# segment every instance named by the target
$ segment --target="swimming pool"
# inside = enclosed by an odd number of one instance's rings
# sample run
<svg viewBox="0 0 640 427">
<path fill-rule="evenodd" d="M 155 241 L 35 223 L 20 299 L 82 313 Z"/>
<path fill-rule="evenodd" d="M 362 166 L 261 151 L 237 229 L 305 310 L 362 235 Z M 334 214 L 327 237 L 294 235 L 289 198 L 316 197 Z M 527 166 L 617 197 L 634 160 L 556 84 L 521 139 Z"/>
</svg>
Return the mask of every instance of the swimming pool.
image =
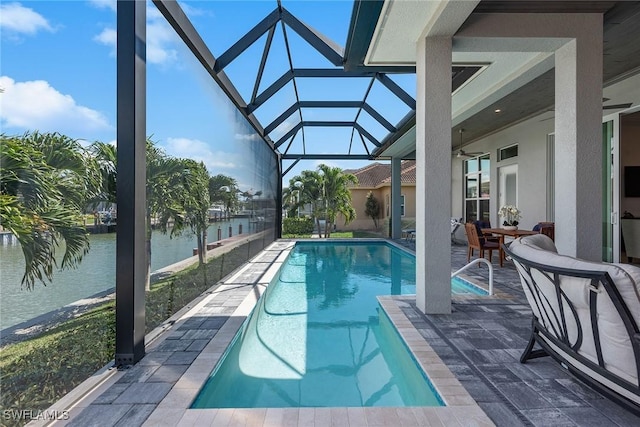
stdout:
<svg viewBox="0 0 640 427">
<path fill-rule="evenodd" d="M 458 276 L 452 278 L 451 282 L 453 295 L 473 295 L 488 296 L 489 292 L 485 289 L 478 285 L 470 281 Z"/>
<path fill-rule="evenodd" d="M 377 295 L 415 294 L 415 257 L 389 244 L 304 242 L 297 244 L 245 323 L 193 403 L 192 408 L 396 406 L 441 406 L 442 402 L 429 381 L 415 362 L 377 301 Z"/>
</svg>

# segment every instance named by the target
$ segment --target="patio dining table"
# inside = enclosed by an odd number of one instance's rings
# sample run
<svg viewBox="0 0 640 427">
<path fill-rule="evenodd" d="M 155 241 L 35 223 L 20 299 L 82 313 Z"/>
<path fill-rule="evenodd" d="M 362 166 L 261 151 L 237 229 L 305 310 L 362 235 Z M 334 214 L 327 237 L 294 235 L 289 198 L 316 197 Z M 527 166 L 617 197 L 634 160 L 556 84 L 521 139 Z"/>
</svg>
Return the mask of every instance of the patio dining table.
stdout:
<svg viewBox="0 0 640 427">
<path fill-rule="evenodd" d="M 516 238 L 521 236 L 539 234 L 538 231 L 519 229 L 511 230 L 513 229 L 495 228 L 482 228 L 481 230 L 483 234 L 492 234 L 502 236 L 504 239 L 504 236 L 508 236 Z"/>
<path fill-rule="evenodd" d="M 505 236 L 516 238 L 523 236 L 530 235 L 539 234 L 539 232 L 530 230 L 522 229 L 517 229 L 491 228 L 481 228 L 483 235 L 493 235 L 499 237 L 499 247 L 500 245 L 499 254 L 500 258 L 503 260 L 505 259 L 505 255 L 502 249 L 502 245 L 504 242 Z"/>
</svg>

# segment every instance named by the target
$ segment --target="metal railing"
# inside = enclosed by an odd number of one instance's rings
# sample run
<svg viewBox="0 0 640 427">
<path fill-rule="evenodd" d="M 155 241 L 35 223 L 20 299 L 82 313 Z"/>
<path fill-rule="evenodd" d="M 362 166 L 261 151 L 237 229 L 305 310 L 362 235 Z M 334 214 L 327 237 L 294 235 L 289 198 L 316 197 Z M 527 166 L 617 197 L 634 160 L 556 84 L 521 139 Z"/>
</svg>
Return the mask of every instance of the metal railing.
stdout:
<svg viewBox="0 0 640 427">
<path fill-rule="evenodd" d="M 452 279 L 470 267 L 483 261 L 488 266 L 489 270 L 489 286 L 488 291 L 489 295 L 493 295 L 493 267 L 491 263 L 487 260 L 483 258 L 477 258 L 461 268 L 455 272 L 450 275 Z"/>
</svg>

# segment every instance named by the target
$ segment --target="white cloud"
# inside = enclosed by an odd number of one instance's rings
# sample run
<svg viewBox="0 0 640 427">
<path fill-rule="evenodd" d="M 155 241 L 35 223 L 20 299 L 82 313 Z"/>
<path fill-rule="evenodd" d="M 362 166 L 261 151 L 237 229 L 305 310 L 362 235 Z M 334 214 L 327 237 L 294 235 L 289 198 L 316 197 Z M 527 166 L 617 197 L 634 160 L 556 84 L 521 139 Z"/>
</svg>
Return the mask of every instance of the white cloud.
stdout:
<svg viewBox="0 0 640 427">
<path fill-rule="evenodd" d="M 167 138 L 167 142 L 161 145 L 168 155 L 183 158 L 189 158 L 198 161 L 204 162 L 210 174 L 214 174 L 221 173 L 220 170 L 232 170 L 238 167 L 238 159 L 236 154 L 213 150 L 210 144 L 197 139 L 181 138 Z"/>
<path fill-rule="evenodd" d="M 38 31 L 43 30 L 53 32 L 54 28 L 50 24 L 47 19 L 30 8 L 25 7 L 17 3 L 0 4 L 0 29 L 5 33 L 12 35 L 18 34 L 35 35 Z"/>
<path fill-rule="evenodd" d="M 152 17 L 148 15 L 147 30 L 147 61 L 154 64 L 164 65 L 172 63 L 177 60 L 177 50 L 172 45 L 178 41 L 177 36 L 174 31 L 159 13 L 157 17 Z"/>
<path fill-rule="evenodd" d="M 4 91 L 0 95 L 0 122 L 4 128 L 19 128 L 25 130 L 54 131 L 72 134 L 87 132 L 103 131 L 111 128 L 106 117 L 102 113 L 84 106 L 78 105 L 72 96 L 61 93 L 49 85 L 47 81 L 41 80 L 18 82 L 7 76 L 0 76 L 0 88 Z"/>
<path fill-rule="evenodd" d="M 89 0 L 90 3 L 96 7 L 102 9 L 106 8 L 111 10 L 116 11 L 116 0 Z"/>
<path fill-rule="evenodd" d="M 175 63 L 178 58 L 178 54 L 175 44 L 180 42 L 174 31 L 155 7 L 147 7 L 146 50 L 147 62 L 152 64 L 163 65 L 169 65 Z M 115 56 L 116 49 L 117 33 L 115 28 L 105 28 L 102 32 L 95 36 L 93 40 L 111 48 L 111 54 Z M 95 0 L 91 3 L 99 4 L 106 3 L 106 0 Z"/>
<path fill-rule="evenodd" d="M 202 16 L 204 15 L 213 16 L 213 13 L 195 7 L 189 4 L 185 3 L 181 1 L 178 1 L 178 2 L 180 6 L 184 11 L 186 15 L 190 17 L 195 16 Z"/>
<path fill-rule="evenodd" d="M 299 120 L 294 121 L 292 120 L 285 120 L 272 131 L 270 132 L 269 136 L 275 141 L 279 140 L 283 136 L 297 124 Z"/>
<path fill-rule="evenodd" d="M 105 28 L 101 33 L 94 37 L 94 41 L 96 41 L 102 44 L 113 47 L 115 54 L 115 49 L 117 37 L 117 33 L 115 29 L 109 28 Z"/>
<path fill-rule="evenodd" d="M 261 139 L 259 135 L 255 133 L 247 134 L 242 134 L 238 133 L 236 134 L 235 134 L 234 138 L 238 140 L 246 140 L 248 141 Z"/>
</svg>

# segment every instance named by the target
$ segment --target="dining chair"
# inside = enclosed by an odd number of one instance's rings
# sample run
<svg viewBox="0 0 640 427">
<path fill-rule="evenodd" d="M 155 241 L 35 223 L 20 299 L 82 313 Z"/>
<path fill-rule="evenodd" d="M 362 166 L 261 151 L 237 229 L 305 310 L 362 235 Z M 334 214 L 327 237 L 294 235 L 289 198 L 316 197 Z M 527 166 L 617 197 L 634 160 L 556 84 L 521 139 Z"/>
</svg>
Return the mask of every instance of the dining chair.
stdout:
<svg viewBox="0 0 640 427">
<path fill-rule="evenodd" d="M 477 220 L 472 222 L 475 225 L 480 242 L 482 243 L 486 240 L 495 242 L 502 243 L 502 237 L 491 234 L 485 234 L 482 229 L 492 228 L 490 221 L 486 220 Z"/>
<path fill-rule="evenodd" d="M 484 258 L 485 251 L 489 251 L 489 262 L 492 262 L 492 254 L 493 250 L 498 250 L 499 258 L 499 264 L 502 268 L 503 264 L 502 248 L 501 248 L 500 241 L 491 240 L 484 238 L 480 238 L 476 225 L 472 223 L 465 223 L 465 229 L 467 236 L 468 244 L 467 263 L 469 263 L 471 257 L 476 249 L 479 251 L 480 258 Z"/>
<path fill-rule="evenodd" d="M 540 222 L 534 226 L 533 231 L 537 231 L 541 234 L 544 234 L 551 238 L 554 242 L 555 240 L 555 223 L 553 222 Z"/>
</svg>

